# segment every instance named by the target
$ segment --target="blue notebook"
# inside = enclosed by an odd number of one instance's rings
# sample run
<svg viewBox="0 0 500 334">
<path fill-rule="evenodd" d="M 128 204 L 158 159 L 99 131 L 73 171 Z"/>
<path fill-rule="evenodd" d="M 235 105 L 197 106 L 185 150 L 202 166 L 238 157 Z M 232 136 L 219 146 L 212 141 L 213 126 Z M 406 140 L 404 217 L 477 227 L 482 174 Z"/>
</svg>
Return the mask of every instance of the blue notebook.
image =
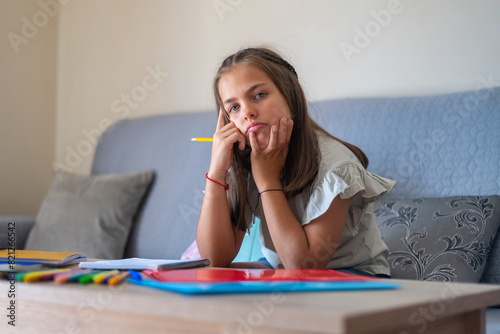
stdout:
<svg viewBox="0 0 500 334">
<path fill-rule="evenodd" d="M 394 283 L 378 281 L 338 282 L 299 281 L 295 282 L 285 281 L 259 281 L 226 283 L 177 283 L 161 282 L 150 280 L 144 280 L 128 279 L 127 282 L 139 285 L 188 295 L 211 294 L 231 294 L 254 293 L 281 292 L 303 292 L 326 291 L 372 290 L 385 289 L 395 289 L 401 286 Z"/>
</svg>

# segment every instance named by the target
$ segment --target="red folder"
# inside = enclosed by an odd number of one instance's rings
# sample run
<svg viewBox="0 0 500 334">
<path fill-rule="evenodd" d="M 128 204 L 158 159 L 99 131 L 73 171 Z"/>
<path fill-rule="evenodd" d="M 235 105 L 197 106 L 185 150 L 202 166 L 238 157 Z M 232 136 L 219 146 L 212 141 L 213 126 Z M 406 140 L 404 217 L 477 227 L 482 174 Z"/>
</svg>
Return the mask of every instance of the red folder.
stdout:
<svg viewBox="0 0 500 334">
<path fill-rule="evenodd" d="M 194 282 L 198 283 L 217 282 L 235 282 L 258 281 L 320 281 L 324 282 L 341 281 L 353 282 L 378 280 L 378 278 L 349 274 L 333 270 L 292 270 L 282 269 L 278 270 L 268 269 L 182 269 L 178 270 L 165 270 L 161 271 L 145 270 L 142 272 L 148 277 L 161 282 Z"/>
</svg>

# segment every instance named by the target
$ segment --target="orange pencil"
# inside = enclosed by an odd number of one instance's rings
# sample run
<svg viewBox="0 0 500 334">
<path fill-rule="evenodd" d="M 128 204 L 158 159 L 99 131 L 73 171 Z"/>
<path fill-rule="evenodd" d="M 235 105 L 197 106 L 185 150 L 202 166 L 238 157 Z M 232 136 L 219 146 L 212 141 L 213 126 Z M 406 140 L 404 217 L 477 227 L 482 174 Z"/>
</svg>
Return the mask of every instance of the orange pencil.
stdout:
<svg viewBox="0 0 500 334">
<path fill-rule="evenodd" d="M 114 276 L 108 280 L 108 285 L 116 285 L 120 283 L 125 279 L 129 277 L 129 273 L 130 272 L 126 271 L 125 272 L 118 274 Z"/>
</svg>

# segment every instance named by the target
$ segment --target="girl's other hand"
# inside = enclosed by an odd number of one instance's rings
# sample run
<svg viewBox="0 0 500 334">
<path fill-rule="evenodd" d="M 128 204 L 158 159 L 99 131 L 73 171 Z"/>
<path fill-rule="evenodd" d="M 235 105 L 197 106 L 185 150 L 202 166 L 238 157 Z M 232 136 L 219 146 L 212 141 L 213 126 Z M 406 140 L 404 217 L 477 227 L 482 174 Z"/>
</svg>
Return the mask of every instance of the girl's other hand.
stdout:
<svg viewBox="0 0 500 334">
<path fill-rule="evenodd" d="M 288 152 L 289 144 L 293 127 L 293 120 L 282 118 L 277 125 L 271 126 L 269 143 L 266 148 L 260 150 L 254 133 L 249 133 L 250 143 L 252 150 L 251 156 L 252 174 L 257 187 L 260 191 L 282 187 L 280 179 L 282 170 L 283 170 Z"/>
<path fill-rule="evenodd" d="M 225 125 L 224 111 L 220 107 L 216 131 L 213 138 L 211 162 L 208 174 L 210 178 L 214 179 L 222 183 L 225 183 L 226 174 L 230 167 L 233 159 L 234 153 L 233 147 L 236 142 L 239 142 L 238 146 L 240 150 L 245 150 L 246 139 L 232 121 Z"/>
</svg>

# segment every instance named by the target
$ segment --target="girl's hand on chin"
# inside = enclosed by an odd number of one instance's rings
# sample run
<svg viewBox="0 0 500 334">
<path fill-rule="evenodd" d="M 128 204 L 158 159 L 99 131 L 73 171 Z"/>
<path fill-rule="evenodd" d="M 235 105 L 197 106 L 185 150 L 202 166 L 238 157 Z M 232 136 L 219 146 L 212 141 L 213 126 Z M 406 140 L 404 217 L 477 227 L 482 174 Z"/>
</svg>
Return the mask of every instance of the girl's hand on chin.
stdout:
<svg viewBox="0 0 500 334">
<path fill-rule="evenodd" d="M 285 164 L 286 158 L 288 153 L 288 149 L 294 122 L 290 119 L 282 118 L 278 124 L 271 127 L 269 137 L 269 143 L 263 150 L 259 146 L 254 132 L 249 134 L 250 145 L 252 149 L 251 157 L 252 173 L 255 182 L 260 192 L 267 189 L 274 188 L 281 188 L 280 176 Z"/>
<path fill-rule="evenodd" d="M 246 145 L 246 138 L 232 122 L 225 124 L 224 112 L 221 107 L 219 114 L 216 130 L 212 146 L 212 151 L 211 164 L 209 170 L 209 176 L 217 180 L 225 180 L 225 176 L 231 165 L 234 154 L 233 144 L 238 143 L 239 150 L 244 150 Z"/>
</svg>

